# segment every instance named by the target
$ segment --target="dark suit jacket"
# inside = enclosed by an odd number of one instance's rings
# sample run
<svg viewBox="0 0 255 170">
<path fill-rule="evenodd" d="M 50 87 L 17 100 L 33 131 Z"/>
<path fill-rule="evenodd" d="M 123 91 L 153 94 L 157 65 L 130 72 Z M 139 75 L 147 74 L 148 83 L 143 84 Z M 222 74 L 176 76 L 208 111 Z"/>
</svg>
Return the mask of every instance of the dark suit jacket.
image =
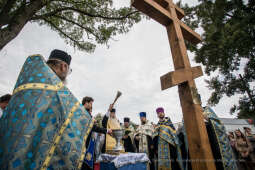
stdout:
<svg viewBox="0 0 255 170">
<path fill-rule="evenodd" d="M 88 136 L 86 143 L 86 148 L 88 148 L 89 142 L 91 138 L 92 132 L 94 132 L 106 134 L 107 133 L 107 129 L 106 128 L 102 128 L 96 125 L 93 125 L 92 129 Z"/>
<path fill-rule="evenodd" d="M 102 121 L 102 125 L 104 128 L 108 128 L 107 127 L 108 118 L 105 114 Z M 105 142 L 102 148 L 102 151 L 100 152 L 105 153 L 106 143 L 106 135 L 105 138 Z"/>
</svg>

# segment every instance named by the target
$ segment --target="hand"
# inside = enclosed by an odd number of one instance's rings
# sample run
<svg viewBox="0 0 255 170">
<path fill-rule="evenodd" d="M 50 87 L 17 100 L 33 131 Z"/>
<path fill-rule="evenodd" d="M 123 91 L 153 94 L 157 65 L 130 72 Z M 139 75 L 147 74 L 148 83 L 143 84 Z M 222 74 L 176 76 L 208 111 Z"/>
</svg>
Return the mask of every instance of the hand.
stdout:
<svg viewBox="0 0 255 170">
<path fill-rule="evenodd" d="M 248 157 L 249 153 L 247 150 L 244 155 L 246 156 L 244 157 Z"/>
<path fill-rule="evenodd" d="M 112 110 L 113 106 L 113 104 L 110 104 L 108 111 L 110 112 Z"/>
<path fill-rule="evenodd" d="M 151 144 L 150 149 L 152 149 L 153 151 L 154 147 L 153 144 L 152 146 Z"/>
<path fill-rule="evenodd" d="M 128 135 L 124 135 L 123 138 L 123 139 L 127 139 L 128 137 Z"/>
<path fill-rule="evenodd" d="M 135 136 L 136 141 L 137 140 L 140 140 L 140 136 Z"/>
<path fill-rule="evenodd" d="M 112 129 L 107 129 L 107 134 L 112 135 Z"/>
</svg>

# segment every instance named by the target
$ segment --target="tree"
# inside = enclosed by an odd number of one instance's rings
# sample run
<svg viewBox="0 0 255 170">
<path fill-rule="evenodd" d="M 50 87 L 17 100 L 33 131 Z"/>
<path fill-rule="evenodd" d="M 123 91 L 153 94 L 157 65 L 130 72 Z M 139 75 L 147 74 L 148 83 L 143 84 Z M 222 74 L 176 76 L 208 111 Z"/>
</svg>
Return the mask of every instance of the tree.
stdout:
<svg viewBox="0 0 255 170">
<path fill-rule="evenodd" d="M 100 127 L 102 127 L 103 114 L 99 113 L 94 116 L 95 124 Z"/>
<path fill-rule="evenodd" d="M 240 0 L 199 0 L 199 4 L 190 8 L 187 4 L 183 6 L 187 15 L 185 22 L 193 28 L 197 28 L 199 27 L 203 29 L 202 37 L 203 41 L 201 45 L 193 46 L 190 44 L 186 44 L 189 50 L 195 53 L 195 61 L 204 65 L 206 74 L 211 75 L 212 71 L 218 73 L 218 75 L 213 77 L 209 80 L 207 80 L 208 86 L 213 91 L 208 101 L 209 105 L 215 105 L 219 103 L 224 94 L 229 97 L 236 95 L 242 96 L 239 99 L 239 104 L 232 107 L 230 111 L 232 113 L 237 112 L 239 118 L 255 118 L 255 91 L 254 87 L 255 73 L 255 7 L 255 1 L 253 0 L 244 1 Z"/>
<path fill-rule="evenodd" d="M 100 44 L 107 44 L 110 38 L 111 38 L 117 34 L 127 33 L 133 25 L 141 20 L 141 17 L 139 13 L 131 7 L 125 7 L 117 9 L 113 7 L 113 0 L 0 0 L 0 50 L 8 43 L 17 36 L 25 25 L 29 22 L 35 22 L 41 25 L 46 25 L 56 32 L 70 45 L 82 50 L 89 52 L 93 52 L 97 43 Z"/>
</svg>

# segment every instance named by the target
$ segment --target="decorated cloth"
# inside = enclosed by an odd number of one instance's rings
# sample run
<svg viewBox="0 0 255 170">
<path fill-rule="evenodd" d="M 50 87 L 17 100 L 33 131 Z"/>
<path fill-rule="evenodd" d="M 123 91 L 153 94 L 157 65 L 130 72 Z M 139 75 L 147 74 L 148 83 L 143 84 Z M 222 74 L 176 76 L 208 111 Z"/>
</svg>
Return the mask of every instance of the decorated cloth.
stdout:
<svg viewBox="0 0 255 170">
<path fill-rule="evenodd" d="M 117 155 L 105 154 L 101 154 L 99 158 L 99 161 L 102 162 L 112 162 L 116 168 L 119 168 L 128 164 L 134 164 L 140 162 L 140 163 L 145 162 L 145 163 L 149 162 L 149 160 L 148 156 L 144 153 L 122 153 L 124 154 Z"/>
<path fill-rule="evenodd" d="M 40 169 L 44 170 L 49 169 L 61 169 L 65 168 L 72 169 L 80 169 L 85 156 L 85 143 L 93 123 L 90 115 L 68 89 L 64 85 L 54 72 L 48 66 L 42 56 L 38 55 L 34 55 L 28 57 L 21 71 L 14 89 L 12 98 L 4 112 L 3 116 L 0 120 L 0 167 L 5 170 L 12 169 Z"/>
<path fill-rule="evenodd" d="M 125 150 L 125 152 L 134 152 L 134 146 L 135 148 L 134 143 L 134 139 L 133 141 L 134 137 L 134 128 L 131 124 L 126 128 L 124 125 L 122 128 L 124 131 L 124 135 L 127 135 L 128 138 L 127 139 L 123 139 L 123 143 Z"/>
<path fill-rule="evenodd" d="M 153 170 L 155 169 L 154 156 L 154 151 L 153 138 L 154 128 L 151 123 L 148 122 L 150 121 L 146 121 L 146 123 L 139 126 L 136 130 L 134 137 L 135 144 L 136 148 L 136 152 L 142 153 L 146 153 L 148 156 L 150 160 L 150 163 L 148 163 L 147 170 Z M 140 137 L 139 138 L 139 140 L 136 140 L 136 136 Z"/>
<path fill-rule="evenodd" d="M 94 161 L 94 153 L 96 144 L 96 140 L 97 134 L 93 132 L 92 133 L 88 148 L 87 149 L 85 154 L 85 158 L 84 160 L 85 162 L 89 167 L 84 166 L 87 168 L 93 169 Z"/>
<path fill-rule="evenodd" d="M 106 153 L 111 153 L 116 144 L 116 142 L 115 137 L 114 139 L 111 135 L 107 134 L 106 135 Z M 107 121 L 107 129 L 113 129 L 111 130 L 117 129 L 121 129 L 121 127 L 119 121 L 116 117 L 114 118 L 109 117 Z M 125 150 L 121 151 L 124 152 L 124 151 Z"/>
<path fill-rule="evenodd" d="M 230 144 L 230 142 L 226 133 L 226 130 L 224 126 L 219 119 L 215 113 L 211 108 L 207 107 L 205 107 L 204 112 L 204 116 L 209 119 L 208 120 L 209 126 L 208 133 L 213 152 L 215 160 L 222 160 L 220 161 L 216 161 L 216 168 L 220 167 L 221 169 L 228 170 L 237 170 L 237 167 L 236 162 L 232 148 Z"/>
<path fill-rule="evenodd" d="M 158 151 L 158 169 L 163 170 L 168 169 L 166 170 L 179 169 L 185 169 L 183 168 L 182 159 L 180 145 L 175 129 L 170 119 L 170 118 L 165 117 L 163 121 L 159 121 L 157 125 L 158 125 L 155 131 L 154 135 L 159 137 L 156 139 Z"/>
<path fill-rule="evenodd" d="M 138 136 L 140 137 L 139 140 L 138 148 L 136 148 L 137 150 L 137 152 L 142 153 L 147 153 L 148 156 L 149 154 L 149 148 L 148 143 L 147 136 L 153 137 L 154 131 L 154 127 L 148 122 L 150 121 L 146 121 L 146 123 L 142 125 L 139 125 L 135 132 L 134 136 L 140 135 Z"/>
</svg>

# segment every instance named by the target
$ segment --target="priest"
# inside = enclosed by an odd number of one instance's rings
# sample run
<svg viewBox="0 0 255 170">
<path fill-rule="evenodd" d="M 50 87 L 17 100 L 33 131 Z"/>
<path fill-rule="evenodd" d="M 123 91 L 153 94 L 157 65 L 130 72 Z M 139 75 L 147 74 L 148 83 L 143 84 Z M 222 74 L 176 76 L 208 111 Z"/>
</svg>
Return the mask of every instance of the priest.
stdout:
<svg viewBox="0 0 255 170">
<path fill-rule="evenodd" d="M 94 133 L 102 134 L 106 134 L 106 133 L 110 134 L 112 133 L 111 129 L 102 128 L 97 125 L 95 122 L 87 138 L 86 145 L 86 152 L 84 162 L 81 170 L 92 170 L 93 168 L 95 158 L 96 140 L 97 135 Z M 82 104 L 87 111 L 93 119 L 92 112 L 92 107 L 94 100 L 92 97 L 87 96 L 82 99 Z"/>
<path fill-rule="evenodd" d="M 154 128 L 152 124 L 146 119 L 146 112 L 140 112 L 140 118 L 141 124 L 136 130 L 134 136 L 135 136 L 134 139 L 137 153 L 146 153 L 148 156 L 150 160 L 150 165 L 148 169 L 153 170 L 155 169 L 154 152 L 153 138 Z"/>
<path fill-rule="evenodd" d="M 233 170 L 237 170 L 238 168 L 236 163 L 237 163 L 236 159 L 235 158 L 234 153 L 230 144 L 230 142 L 227 136 L 226 129 L 225 127 L 216 114 L 210 107 L 203 107 L 204 111 L 203 114 L 206 121 L 206 126 L 208 134 L 209 140 L 213 154 L 215 160 L 220 160 L 222 161 L 217 161 L 215 162 L 216 166 L 216 169 Z"/>
<path fill-rule="evenodd" d="M 124 134 L 123 138 L 122 138 L 124 146 L 125 152 L 134 152 L 133 136 L 134 134 L 134 128 L 130 123 L 130 119 L 127 117 L 125 117 L 124 120 L 124 127 L 123 125 Z"/>
<path fill-rule="evenodd" d="M 112 103 L 109 107 L 108 111 L 103 118 L 102 122 L 102 126 L 105 128 L 113 130 L 117 129 L 121 129 L 121 126 L 119 121 L 116 116 L 116 109 L 114 108 L 113 107 Z M 111 135 L 107 134 L 106 135 L 105 143 L 102 150 L 102 153 L 112 153 L 113 149 L 114 148 L 116 144 L 116 140 Z M 124 149 L 123 151 L 120 152 L 124 152 Z"/>
<path fill-rule="evenodd" d="M 180 146 L 178 138 L 176 134 L 176 131 L 170 118 L 166 117 L 165 118 L 164 108 L 160 107 L 156 109 L 157 115 L 159 119 L 157 126 L 155 130 L 154 144 L 157 158 L 158 160 L 158 164 L 157 166 L 159 170 L 183 170 L 183 165 L 182 158 L 180 150 Z"/>
<path fill-rule="evenodd" d="M 28 57 L 25 62 L 20 73 L 15 86 L 12 97 L 8 105 L 5 109 L 2 117 L 0 120 L 0 165 L 1 169 L 40 169 L 44 170 L 49 169 L 80 169 L 85 155 L 85 144 L 89 133 L 93 125 L 91 117 L 89 114 L 64 84 L 67 76 L 71 71 L 70 66 L 71 60 L 71 56 L 61 50 L 52 50 L 47 63 L 41 55 L 33 55 Z"/>
</svg>

